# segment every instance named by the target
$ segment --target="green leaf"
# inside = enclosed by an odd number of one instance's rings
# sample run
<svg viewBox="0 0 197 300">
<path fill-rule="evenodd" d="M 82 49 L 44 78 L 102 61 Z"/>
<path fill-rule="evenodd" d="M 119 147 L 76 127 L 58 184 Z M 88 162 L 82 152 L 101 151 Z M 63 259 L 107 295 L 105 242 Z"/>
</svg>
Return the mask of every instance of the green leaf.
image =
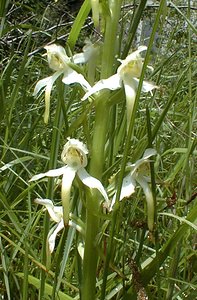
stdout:
<svg viewBox="0 0 197 300">
<path fill-rule="evenodd" d="M 29 284 L 33 284 L 32 285 L 39 290 L 40 288 L 40 279 L 36 278 L 33 276 L 32 275 L 28 275 L 28 280 Z M 53 286 L 52 286 L 49 284 L 45 283 L 44 297 L 45 296 L 51 296 L 52 294 Z M 57 297 L 60 300 L 72 300 L 75 299 L 62 292 L 58 292 Z M 24 279 L 24 273 L 19 272 L 21 273 L 16 273 L 16 275 L 20 278 Z"/>
<path fill-rule="evenodd" d="M 197 225 L 196 225 L 193 223 L 182 217 L 180 217 L 174 214 L 168 213 L 162 212 L 164 213 L 159 213 L 159 215 L 161 215 L 168 216 L 174 218 L 178 220 L 182 223 L 185 223 L 190 226 L 195 230 L 197 230 Z"/>
<path fill-rule="evenodd" d="M 196 227 L 193 223 L 196 221 L 197 217 L 197 205 L 195 205 L 191 210 L 186 219 L 181 218 L 182 223 L 184 220 L 184 224 L 181 225 L 171 237 L 158 252 L 156 257 L 142 270 L 141 275 L 143 284 L 145 287 L 156 274 L 159 268 L 164 262 L 177 245 L 177 242 L 184 236 L 185 236 L 189 228 L 189 226 L 196 229 Z M 128 291 L 125 295 L 123 299 L 124 300 L 134 299 L 130 297 L 136 293 L 132 285 Z"/>
<path fill-rule="evenodd" d="M 69 35 L 67 42 L 71 50 L 73 50 L 73 49 L 78 38 L 78 37 L 83 25 L 84 24 L 89 13 L 91 8 L 90 2 L 89 0 L 85 0 L 76 18 Z"/>
</svg>

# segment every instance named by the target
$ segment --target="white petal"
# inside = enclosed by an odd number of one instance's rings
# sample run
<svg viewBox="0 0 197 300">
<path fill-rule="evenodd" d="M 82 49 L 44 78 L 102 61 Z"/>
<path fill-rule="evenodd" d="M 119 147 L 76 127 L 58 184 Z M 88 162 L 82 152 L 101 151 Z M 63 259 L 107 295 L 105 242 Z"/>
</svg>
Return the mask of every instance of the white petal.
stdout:
<svg viewBox="0 0 197 300">
<path fill-rule="evenodd" d="M 137 50 L 128 55 L 124 60 L 120 60 L 119 58 L 119 60 L 121 63 L 126 65 L 127 64 L 131 61 L 133 61 L 137 59 L 138 59 L 140 52 L 147 50 L 147 47 L 145 46 L 139 46 Z"/>
<path fill-rule="evenodd" d="M 83 260 L 84 256 L 84 248 L 85 248 L 83 243 L 81 242 L 80 241 L 77 247 L 78 252 L 82 260 Z"/>
<path fill-rule="evenodd" d="M 58 77 L 62 74 L 62 70 L 55 72 L 52 76 L 45 78 L 41 80 L 36 84 L 33 95 L 36 96 L 39 92 L 41 89 L 45 87 L 45 105 L 44 122 L 47 123 L 48 123 L 49 116 L 50 104 L 50 97 L 52 88 L 54 83 Z"/>
<path fill-rule="evenodd" d="M 48 177 L 54 177 L 62 175 L 65 171 L 65 169 L 68 167 L 66 166 L 56 169 L 54 169 L 50 170 L 45 173 L 41 173 L 34 176 L 29 180 L 29 182 L 37 180 L 47 176 Z"/>
<path fill-rule="evenodd" d="M 131 196 L 134 192 L 135 190 L 136 182 L 129 173 L 123 180 L 121 189 L 120 200 L 121 201 L 125 198 L 127 198 Z M 112 210 L 114 204 L 116 199 L 116 193 L 113 198 L 111 203 L 110 210 Z"/>
<path fill-rule="evenodd" d="M 149 82 L 145 81 L 143 81 L 142 88 L 142 92 L 146 92 L 144 93 L 150 92 L 154 89 L 158 89 L 158 86 L 155 85 Z M 139 79 L 135 78 L 133 78 L 133 81 L 135 82 L 136 90 L 137 88 L 139 83 Z"/>
<path fill-rule="evenodd" d="M 159 87 L 149 82 L 145 81 L 143 81 L 142 90 L 144 92 L 150 92 L 154 89 L 158 89 Z"/>
<path fill-rule="evenodd" d="M 56 80 L 62 73 L 62 71 L 58 71 L 54 73 L 51 77 L 50 81 L 47 83 L 45 93 L 45 107 L 44 118 L 44 122 L 47 124 L 48 123 L 50 107 L 50 98 L 51 92 L 53 85 Z"/>
<path fill-rule="evenodd" d="M 47 51 L 47 55 L 48 61 L 50 68 L 57 71 L 58 70 L 62 69 L 66 67 L 68 61 L 70 61 L 69 57 L 67 55 L 65 50 L 62 46 L 54 44 L 52 44 L 44 47 Z"/>
<path fill-rule="evenodd" d="M 119 74 L 115 74 L 110 77 L 106 79 L 103 79 L 97 82 L 94 86 L 90 88 L 88 92 L 83 96 L 82 100 L 85 100 L 93 94 L 101 90 L 106 89 L 115 90 L 121 88 L 122 84 L 122 80 L 121 79 L 118 75 Z"/>
<path fill-rule="evenodd" d="M 76 64 L 86 63 L 87 61 L 87 59 L 85 53 L 81 52 L 83 53 L 78 53 L 73 56 L 73 62 Z"/>
<path fill-rule="evenodd" d="M 63 209 L 63 214 L 64 224 L 67 225 L 69 221 L 70 205 L 70 195 L 72 184 L 73 181 L 76 173 L 76 170 L 68 166 L 67 167 L 64 172 L 62 180 L 62 187 L 61 194 Z"/>
<path fill-rule="evenodd" d="M 148 229 L 151 231 L 153 231 L 154 223 L 154 201 L 152 191 L 149 186 L 149 185 L 143 176 L 138 176 L 137 175 L 136 180 L 141 186 L 144 192 L 146 198 L 147 206 L 147 215 Z"/>
<path fill-rule="evenodd" d="M 34 89 L 33 96 L 36 96 L 42 88 L 47 87 L 45 86 L 50 85 L 52 84 L 53 86 L 54 81 L 61 75 L 62 71 L 63 70 L 55 72 L 52 76 L 47 77 L 38 81 Z"/>
<path fill-rule="evenodd" d="M 83 88 L 87 89 L 87 90 L 91 88 L 90 84 L 87 82 L 83 75 L 76 72 L 76 71 L 69 67 L 67 67 L 64 71 L 64 75 L 62 80 L 64 84 L 69 85 L 75 83 L 79 83 Z"/>
<path fill-rule="evenodd" d="M 126 100 L 127 118 L 127 130 L 128 130 L 131 118 L 133 112 L 134 102 L 135 104 L 136 92 L 135 83 L 132 78 L 128 78 L 128 76 L 125 76 L 123 80 L 125 92 Z"/>
<path fill-rule="evenodd" d="M 87 158 L 88 150 L 85 144 L 80 141 L 76 139 L 72 139 L 68 138 L 68 141 L 64 146 L 61 156 L 62 161 L 69 166 L 76 169 L 76 170 L 80 168 L 81 167 L 85 167 L 87 164 Z"/>
<path fill-rule="evenodd" d="M 58 233 L 60 231 L 64 228 L 64 225 L 63 218 L 59 223 L 50 230 L 48 234 L 48 241 L 50 253 L 52 253 L 54 249 L 55 245 L 55 240 Z"/>
<path fill-rule="evenodd" d="M 90 59 L 94 58 L 98 55 L 100 47 L 99 48 L 99 43 L 92 44 L 88 39 L 86 42 L 86 44 L 83 48 L 83 52 L 82 53 L 78 53 L 73 56 L 73 61 L 75 64 L 84 63 L 88 62 Z"/>
<path fill-rule="evenodd" d="M 52 220 L 56 222 L 56 223 L 60 222 L 60 221 L 63 217 L 63 211 L 62 206 L 54 206 L 52 201 L 48 199 L 38 199 L 38 198 L 34 200 L 36 202 L 34 203 L 40 204 L 46 207 L 47 210 Z"/>
<path fill-rule="evenodd" d="M 82 168 L 78 170 L 77 173 L 79 177 L 83 183 L 85 185 L 89 187 L 90 188 L 94 188 L 98 190 L 101 193 L 105 200 L 108 207 L 109 207 L 109 200 L 106 192 L 101 182 L 97 179 L 89 175 L 87 171 L 83 168 Z"/>
<path fill-rule="evenodd" d="M 143 155 L 143 159 L 147 159 L 152 156 L 157 154 L 157 151 L 155 149 L 151 148 L 147 148 L 144 153 Z"/>
<path fill-rule="evenodd" d="M 37 95 L 40 91 L 42 88 L 46 87 L 46 86 L 51 80 L 51 76 L 50 76 L 48 77 L 47 77 L 38 81 L 34 89 L 33 96 L 37 96 Z"/>
<path fill-rule="evenodd" d="M 157 154 L 157 151 L 155 149 L 150 148 L 146 149 L 144 153 L 142 158 L 136 161 L 136 163 L 131 165 L 132 169 L 131 174 L 132 177 L 135 172 L 137 168 L 138 169 L 143 163 L 144 165 L 144 163 L 149 161 L 148 158 L 150 158 L 152 156 Z"/>
</svg>

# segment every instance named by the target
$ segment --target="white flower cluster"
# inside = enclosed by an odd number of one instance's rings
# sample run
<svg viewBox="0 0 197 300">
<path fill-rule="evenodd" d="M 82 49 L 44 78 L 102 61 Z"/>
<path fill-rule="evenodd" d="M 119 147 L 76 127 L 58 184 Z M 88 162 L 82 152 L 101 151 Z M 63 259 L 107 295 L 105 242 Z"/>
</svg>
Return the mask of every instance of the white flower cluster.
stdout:
<svg viewBox="0 0 197 300">
<path fill-rule="evenodd" d="M 92 87 L 81 73 L 77 72 L 74 68 L 74 64 L 82 64 L 88 62 L 97 50 L 96 46 L 89 43 L 84 47 L 83 52 L 77 54 L 72 57 L 68 57 L 64 48 L 58 45 L 54 44 L 45 47 L 50 68 L 55 71 L 52 75 L 39 81 L 35 86 L 34 95 L 38 95 L 41 91 L 45 90 L 45 107 L 44 120 L 46 124 L 49 120 L 50 102 L 50 96 L 53 85 L 57 78 L 62 75 L 62 82 L 67 85 L 78 83 L 85 90 L 85 94 L 82 100 L 85 100 L 94 94 L 104 89 L 115 90 L 123 87 L 125 91 L 127 111 L 127 127 L 130 122 L 140 76 L 142 71 L 143 63 L 140 53 L 146 50 L 146 46 L 141 46 L 134 52 L 130 54 L 123 60 L 119 60 L 121 64 L 118 68 L 116 73 L 110 77 L 99 81 Z M 61 192 L 62 206 L 54 206 L 51 200 L 47 199 L 36 199 L 35 202 L 46 207 L 52 220 L 57 223 L 49 232 L 48 239 L 49 249 L 51 253 L 54 249 L 56 236 L 58 232 L 68 225 L 73 226 L 80 231 L 80 227 L 70 220 L 70 196 L 73 179 L 77 176 L 84 185 L 91 189 L 97 189 L 103 197 L 105 203 L 105 207 L 110 211 L 113 209 L 116 198 L 116 186 L 114 189 L 114 195 L 110 203 L 108 196 L 101 182 L 97 179 L 91 176 L 85 169 L 87 165 L 87 158 L 88 150 L 85 144 L 76 139 L 69 139 L 62 150 L 61 158 L 65 166 L 55 169 L 33 176 L 30 181 L 38 180 L 46 176 L 51 177 L 62 176 Z M 120 201 L 134 193 L 137 183 L 141 186 L 146 197 L 148 217 L 148 226 L 149 230 L 153 230 L 154 218 L 154 206 L 152 193 L 147 179 L 142 170 L 144 165 L 149 164 L 149 158 L 157 153 L 154 149 L 147 149 L 142 158 L 135 163 L 130 165 L 130 172 L 123 180 L 120 196 Z M 158 87 L 151 83 L 143 81 L 142 92 L 149 92 Z"/>
</svg>

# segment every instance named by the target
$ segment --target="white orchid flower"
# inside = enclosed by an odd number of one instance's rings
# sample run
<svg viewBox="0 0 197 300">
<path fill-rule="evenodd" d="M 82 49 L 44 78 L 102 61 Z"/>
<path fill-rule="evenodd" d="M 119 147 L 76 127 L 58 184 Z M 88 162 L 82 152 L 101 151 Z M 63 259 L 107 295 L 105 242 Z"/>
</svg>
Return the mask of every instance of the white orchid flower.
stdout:
<svg viewBox="0 0 197 300">
<path fill-rule="evenodd" d="M 38 198 L 34 200 L 36 202 L 35 203 L 43 205 L 47 210 L 53 222 L 58 223 L 52 227 L 49 232 L 47 237 L 47 241 L 50 253 L 51 253 L 54 251 L 55 245 L 55 241 L 58 233 L 64 228 L 63 213 L 63 207 L 61 206 L 54 206 L 53 202 L 49 199 L 40 199 Z M 78 231 L 82 233 L 83 233 L 83 229 L 78 225 L 76 224 L 71 220 L 69 220 L 68 225 L 74 228 Z"/>
<path fill-rule="evenodd" d="M 117 73 L 113 75 L 106 79 L 103 79 L 99 81 L 92 87 L 89 90 L 84 96 L 81 100 L 85 100 L 93 94 L 100 91 L 104 89 L 116 90 L 124 87 L 126 97 L 127 115 L 127 127 L 129 126 L 135 100 L 137 88 L 139 83 L 139 79 L 138 79 L 141 75 L 143 64 L 143 60 L 140 55 L 140 52 L 144 51 L 148 48 L 145 46 L 140 46 L 136 51 L 130 54 L 123 60 L 119 60 L 121 63 L 117 70 Z M 147 81 L 143 81 L 142 90 L 144 92 L 149 92 L 158 87 Z"/>
<path fill-rule="evenodd" d="M 90 89 L 91 87 L 82 74 L 81 74 L 76 71 L 70 66 L 71 62 L 74 62 L 75 64 L 84 63 L 89 59 L 90 53 L 82 52 L 84 53 L 74 55 L 73 57 L 68 57 L 65 50 L 61 45 L 52 44 L 44 47 L 47 52 L 47 57 L 50 68 L 56 72 L 53 75 L 45 78 L 37 82 L 33 94 L 35 96 L 37 96 L 41 90 L 45 90 L 45 105 L 44 122 L 48 124 L 50 105 L 50 97 L 52 88 L 54 83 L 60 75 L 64 74 L 62 80 L 67 86 L 74 83 L 78 83 L 86 90 Z"/>
<path fill-rule="evenodd" d="M 145 150 L 143 157 L 141 159 L 137 160 L 135 164 L 130 164 L 128 167 L 130 171 L 128 175 L 123 179 L 120 196 L 120 201 L 131 196 L 135 191 L 135 189 L 137 185 L 137 183 L 141 186 L 144 192 L 147 204 L 148 227 L 151 232 L 153 230 L 154 222 L 154 201 L 151 189 L 148 182 L 150 181 L 150 179 L 147 175 L 147 171 L 149 171 L 149 162 L 150 162 L 149 158 L 157 153 L 155 149 L 150 148 Z M 110 210 L 112 210 L 115 203 L 116 195 L 116 193 L 113 198 L 111 203 Z"/>
<path fill-rule="evenodd" d="M 78 176 L 82 183 L 91 189 L 94 188 L 98 190 L 102 195 L 105 200 L 107 208 L 109 206 L 109 202 L 107 194 L 103 186 L 99 180 L 89 175 L 89 173 L 84 169 L 87 165 L 87 157 L 88 151 L 86 147 L 83 143 L 76 139 L 68 139 L 68 141 L 65 145 L 62 152 L 61 157 L 62 161 L 67 165 L 60 168 L 51 170 L 45 173 L 41 173 L 32 177 L 29 181 L 34 181 L 42 178 L 46 176 L 51 177 L 62 176 L 62 184 L 61 195 L 63 208 L 64 222 L 66 226 L 69 222 L 70 202 L 70 193 L 73 181 L 76 175 Z"/>
</svg>

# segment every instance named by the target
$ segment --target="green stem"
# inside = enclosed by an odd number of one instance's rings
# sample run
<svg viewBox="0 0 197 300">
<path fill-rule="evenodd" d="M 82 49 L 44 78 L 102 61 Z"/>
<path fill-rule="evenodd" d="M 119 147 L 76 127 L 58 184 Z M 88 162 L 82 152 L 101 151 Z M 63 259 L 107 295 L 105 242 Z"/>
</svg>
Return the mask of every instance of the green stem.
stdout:
<svg viewBox="0 0 197 300">
<path fill-rule="evenodd" d="M 96 192 L 87 198 L 86 230 L 85 247 L 83 267 L 82 299 L 83 300 L 94 300 L 96 292 L 96 274 L 98 258 L 98 255 L 96 247 L 96 238 L 99 232 L 100 226 L 100 219 L 98 215 L 100 208 L 100 200 Z M 91 157 L 90 172 L 92 176 L 94 176 L 100 180 L 102 179 L 103 169 L 105 161 L 105 145 L 107 137 L 109 117 L 109 107 L 107 103 L 108 92 L 104 92 L 95 103 L 95 110 L 96 110 L 94 131 L 93 136 L 93 142 L 91 152 Z M 114 63 L 117 28 L 118 24 L 121 1 L 113 1 L 111 3 L 111 16 L 107 17 L 106 24 L 105 39 L 104 43 L 101 73 L 101 78 L 105 78 L 111 75 L 113 71 L 113 65 Z"/>
<path fill-rule="evenodd" d="M 111 257 L 111 253 L 113 248 L 113 239 L 116 227 L 118 212 L 118 202 L 120 198 L 121 188 L 125 170 L 127 159 L 127 154 L 128 154 L 131 143 L 131 139 L 133 134 L 134 125 L 135 121 L 135 117 L 141 92 L 144 75 L 150 53 L 150 50 L 153 43 L 155 34 L 157 29 L 160 17 L 164 3 L 164 0 L 162 0 L 158 11 L 149 42 L 149 47 L 148 47 L 142 71 L 141 76 L 139 83 L 132 114 L 128 130 L 127 136 L 123 153 L 123 157 L 121 165 L 121 167 L 119 175 L 118 186 L 116 196 L 116 202 L 117 204 L 113 210 L 112 220 L 111 224 L 110 233 L 109 243 L 107 251 L 106 259 L 104 269 L 103 282 L 101 296 L 101 300 L 104 300 L 105 298 L 107 279 L 109 265 Z"/>
<path fill-rule="evenodd" d="M 109 111 L 110 109 L 105 100 L 106 99 L 99 99 L 96 106 L 95 124 L 94 131 L 92 149 L 92 155 L 90 167 L 90 173 L 94 176 L 98 178 L 100 180 L 102 177 L 103 170 L 105 158 L 105 149 L 106 137 L 106 133 L 108 130 L 109 115 Z"/>
<path fill-rule="evenodd" d="M 100 195 L 96 192 L 91 193 L 93 194 L 88 194 L 87 201 L 86 224 L 85 253 L 84 251 L 83 271 L 82 294 L 82 300 L 94 300 L 96 291 L 95 284 L 96 286 L 96 275 L 98 256 L 96 245 L 96 238 L 99 232 L 100 224 L 100 219 L 98 213 L 100 210 Z M 97 102 L 96 109 L 96 115 L 94 132 L 93 141 L 92 154 L 92 158 L 90 168 L 90 173 L 99 179 L 103 178 L 102 177 L 103 170 L 105 158 L 104 149 L 105 145 L 109 111 L 106 107 L 106 103 L 101 99 L 101 101 Z"/>
<path fill-rule="evenodd" d="M 117 34 L 118 25 L 120 14 L 121 4 L 122 0 L 112 0 L 110 1 L 109 2 L 110 14 L 111 15 L 106 17 L 106 21 L 105 36 L 103 48 L 102 64 L 101 71 L 101 78 L 106 78 L 112 74 L 115 55 L 118 53 L 118 45 L 117 40 L 119 36 Z"/>
<path fill-rule="evenodd" d="M 94 197 L 89 195 L 87 199 L 87 204 L 88 210 L 87 208 L 86 227 L 85 250 L 84 254 L 83 267 L 82 288 L 81 295 L 82 300 L 93 300 L 95 299 L 96 287 L 96 273 L 97 267 L 98 255 L 96 247 L 96 237 L 98 233 L 99 229 L 99 217 L 93 214 L 92 211 L 96 209 L 99 210 L 99 204 L 96 198 L 94 200 Z"/>
</svg>

